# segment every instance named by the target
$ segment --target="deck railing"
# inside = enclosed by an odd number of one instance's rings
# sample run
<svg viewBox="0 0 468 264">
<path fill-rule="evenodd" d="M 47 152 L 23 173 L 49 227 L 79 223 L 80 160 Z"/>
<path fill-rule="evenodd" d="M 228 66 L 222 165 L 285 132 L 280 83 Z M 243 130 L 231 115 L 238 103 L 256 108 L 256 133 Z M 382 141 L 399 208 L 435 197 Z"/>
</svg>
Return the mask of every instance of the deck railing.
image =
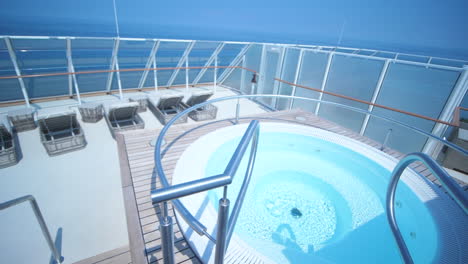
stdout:
<svg viewBox="0 0 468 264">
<path fill-rule="evenodd" d="M 31 195 L 25 195 L 27 196 L 20 197 L 0 204 L 0 210 L 3 210 L 13 206 L 15 206 L 28 201 L 32 208 L 37 220 L 39 224 L 43 235 L 52 253 L 54 259 L 57 263 L 62 263 L 63 259 L 60 255 L 56 247 L 48 229 L 45 221 L 42 215 L 41 211 L 35 198 Z"/>
</svg>

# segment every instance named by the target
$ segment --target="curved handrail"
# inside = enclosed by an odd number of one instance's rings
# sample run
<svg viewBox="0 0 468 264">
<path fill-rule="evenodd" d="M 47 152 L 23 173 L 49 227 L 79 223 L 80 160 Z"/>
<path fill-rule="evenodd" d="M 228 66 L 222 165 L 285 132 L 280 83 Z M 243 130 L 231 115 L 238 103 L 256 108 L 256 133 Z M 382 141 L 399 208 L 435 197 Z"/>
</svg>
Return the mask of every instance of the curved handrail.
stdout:
<svg viewBox="0 0 468 264">
<path fill-rule="evenodd" d="M 35 198 L 31 195 L 26 195 L 0 204 L 0 211 L 16 205 L 20 204 L 24 202 L 29 201 L 38 222 L 40 226 L 42 232 L 51 251 L 53 255 L 56 262 L 61 263 L 63 259 L 60 255 L 53 241 L 44 219 L 41 212 L 37 202 Z"/>
<path fill-rule="evenodd" d="M 254 139 L 249 160 L 249 166 L 247 169 L 246 178 L 250 179 L 251 174 L 256 152 L 258 142 L 259 126 L 259 122 L 256 120 L 252 120 L 240 142 L 226 168 L 223 174 L 213 176 L 184 183 L 170 186 L 162 169 L 162 165 L 156 165 L 153 173 L 156 172 L 160 179 L 164 189 L 159 189 L 151 194 L 152 203 L 154 204 L 172 200 L 175 208 L 193 229 L 200 235 L 205 235 L 214 242 L 217 241 L 206 231 L 206 227 L 195 218 L 182 204 L 177 198 L 212 189 L 228 185 L 231 183 L 252 138 Z M 157 164 L 160 164 L 161 160 L 158 160 L 159 153 L 155 150 L 155 159 Z M 242 202 L 239 206 L 237 200 L 235 208 L 240 209 Z M 194 106 L 195 110 L 198 106 Z M 158 147 L 157 142 L 155 147 Z"/>
<path fill-rule="evenodd" d="M 398 182 L 404 170 L 412 163 L 418 161 L 424 163 L 434 176 L 437 178 L 448 193 L 457 203 L 463 210 L 468 215 L 468 200 L 464 195 L 463 191 L 445 170 L 430 157 L 423 153 L 411 153 L 406 156 L 397 164 L 392 173 L 391 179 L 388 187 L 386 199 L 386 204 L 387 218 L 403 259 L 406 264 L 412 264 L 413 260 L 399 229 L 395 216 L 394 200 Z"/>
<path fill-rule="evenodd" d="M 229 220 L 227 228 L 226 243 L 226 248 L 228 247 L 242 206 L 250 181 L 252 174 L 255 162 L 258 147 L 259 133 L 259 128 L 257 125 L 253 136 L 251 149 L 250 156 L 248 163 L 245 177 L 238 195 Z"/>
</svg>

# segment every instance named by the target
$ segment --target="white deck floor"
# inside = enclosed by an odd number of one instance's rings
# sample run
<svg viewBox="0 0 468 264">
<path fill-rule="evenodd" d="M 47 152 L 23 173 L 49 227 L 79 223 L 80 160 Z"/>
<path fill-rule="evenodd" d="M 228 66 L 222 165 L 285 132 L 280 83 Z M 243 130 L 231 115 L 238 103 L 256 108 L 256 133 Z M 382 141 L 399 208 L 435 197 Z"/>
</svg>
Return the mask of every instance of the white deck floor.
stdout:
<svg viewBox="0 0 468 264">
<path fill-rule="evenodd" d="M 127 229 L 121 186 L 121 182 L 116 142 L 112 137 L 104 120 L 94 123 L 83 123 L 79 117 L 88 144 L 85 149 L 49 158 L 40 141 L 38 129 L 18 133 L 22 157 L 17 165 L 0 170 L 0 203 L 27 194 L 35 195 L 50 231 L 67 263 L 72 263 L 128 244 Z M 0 212 L 0 246 L 2 253 L 2 263 L 48 263 L 51 255 L 33 213 L 28 204 L 23 204 Z M 39 115 L 76 109 L 76 100 L 63 100 L 36 104 Z M 150 111 L 139 113 L 145 122 L 145 128 L 151 129 L 163 127 Z M 222 107 L 218 113 L 218 118 L 232 117 L 235 101 L 222 103 L 231 107 Z M 84 102 L 100 100 L 110 103 L 119 101 L 115 95 L 83 98 Z M 234 95 L 231 91 L 219 87 L 217 92 L 213 98 Z M 253 105 L 240 110 L 256 113 L 265 111 Z M 16 106 L 0 109 L 0 113 L 4 113 L 23 106 Z"/>
</svg>

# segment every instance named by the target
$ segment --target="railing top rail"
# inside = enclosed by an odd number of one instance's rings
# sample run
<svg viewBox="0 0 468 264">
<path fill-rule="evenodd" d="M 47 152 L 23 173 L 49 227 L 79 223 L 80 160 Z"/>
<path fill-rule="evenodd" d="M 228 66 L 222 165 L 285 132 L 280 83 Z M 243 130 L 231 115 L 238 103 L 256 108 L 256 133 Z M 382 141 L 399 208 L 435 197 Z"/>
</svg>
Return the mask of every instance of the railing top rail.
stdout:
<svg viewBox="0 0 468 264">
<path fill-rule="evenodd" d="M 403 259 L 406 264 L 413 263 L 413 260 L 398 226 L 395 215 L 394 200 L 398 182 L 404 170 L 412 163 L 416 161 L 420 161 L 426 165 L 433 175 L 437 178 L 448 193 L 456 202 L 465 213 L 468 214 L 468 199 L 465 195 L 464 192 L 452 178 L 439 164 L 426 154 L 422 153 L 411 153 L 406 156 L 397 164 L 392 173 L 392 176 L 387 191 L 386 204 L 387 218 Z"/>
<path fill-rule="evenodd" d="M 27 195 L 2 203 L 0 203 L 0 210 L 3 210 L 13 206 L 17 205 L 26 201 L 30 201 L 35 200 L 33 196 L 31 195 Z"/>
</svg>

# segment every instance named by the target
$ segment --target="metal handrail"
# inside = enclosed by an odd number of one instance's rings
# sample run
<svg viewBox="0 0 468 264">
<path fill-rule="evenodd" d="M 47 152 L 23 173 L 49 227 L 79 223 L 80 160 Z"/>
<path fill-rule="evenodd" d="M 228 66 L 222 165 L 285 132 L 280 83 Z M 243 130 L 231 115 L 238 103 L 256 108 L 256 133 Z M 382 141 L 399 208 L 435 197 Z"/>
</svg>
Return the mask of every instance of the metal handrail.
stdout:
<svg viewBox="0 0 468 264">
<path fill-rule="evenodd" d="M 411 153 L 406 156 L 397 164 L 392 173 L 392 176 L 388 187 L 386 199 L 386 204 L 387 218 L 403 259 L 406 264 L 412 264 L 413 260 L 399 229 L 395 216 L 394 200 L 398 182 L 404 170 L 412 163 L 416 161 L 419 161 L 425 164 L 432 174 L 437 178 L 448 193 L 463 210 L 468 215 L 468 200 L 463 191 L 451 177 L 439 164 L 426 154 L 422 153 Z"/>
<path fill-rule="evenodd" d="M 29 201 L 38 222 L 40 226 L 42 232 L 51 251 L 53 255 L 56 262 L 61 263 L 63 259 L 60 255 L 53 241 L 44 219 L 42 215 L 41 211 L 35 198 L 31 195 L 26 195 L 0 204 L 0 210 L 3 210 L 13 206 L 15 206 L 24 202 Z"/>
<path fill-rule="evenodd" d="M 216 245 L 215 263 L 223 263 L 224 255 L 231 238 L 247 189 L 252 173 L 255 160 L 258 143 L 259 133 L 259 122 L 253 119 L 250 123 L 223 173 L 218 175 L 170 186 L 168 184 L 161 166 L 157 166 L 153 173 L 157 173 L 162 183 L 164 189 L 157 189 L 151 193 L 151 198 L 153 205 L 163 203 L 161 222 L 162 244 L 165 263 L 173 263 L 172 219 L 168 215 L 167 202 L 172 200 L 176 209 L 183 215 L 184 219 L 196 220 L 193 222 L 187 222 L 195 231 L 198 227 L 199 234 L 208 236 Z M 190 214 L 182 204 L 177 199 L 186 196 L 210 190 L 219 187 L 224 187 L 223 197 L 219 202 L 220 204 L 218 218 L 218 230 L 216 240 L 211 237 L 204 226 Z M 228 219 L 229 205 L 229 201 L 227 198 L 227 185 L 231 184 L 250 142 L 252 142 L 248 165 L 242 186 L 234 206 L 232 216 Z M 160 162 L 160 153 L 155 150 L 156 163 Z M 190 108 L 198 108 L 199 104 Z M 161 143 L 158 139 L 156 147 Z"/>
</svg>

